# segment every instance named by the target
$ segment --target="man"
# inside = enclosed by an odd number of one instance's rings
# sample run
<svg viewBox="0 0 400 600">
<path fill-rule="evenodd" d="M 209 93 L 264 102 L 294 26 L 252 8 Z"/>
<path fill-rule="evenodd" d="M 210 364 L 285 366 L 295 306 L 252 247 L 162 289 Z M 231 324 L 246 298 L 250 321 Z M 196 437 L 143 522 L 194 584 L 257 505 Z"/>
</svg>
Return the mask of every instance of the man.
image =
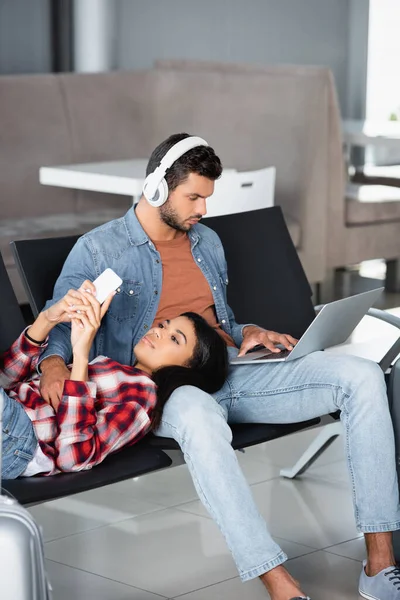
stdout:
<svg viewBox="0 0 400 600">
<path fill-rule="evenodd" d="M 273 600 L 307 598 L 299 585 L 282 566 L 287 557 L 271 537 L 256 507 L 231 445 L 231 431 L 227 422 L 260 422 L 277 423 L 298 422 L 340 410 L 345 432 L 345 445 L 351 478 L 357 527 L 365 534 L 368 558 L 360 577 L 360 591 L 365 597 L 380 600 L 400 599 L 400 571 L 395 567 L 391 532 L 400 528 L 400 517 L 393 434 L 382 371 L 374 363 L 354 357 L 326 356 L 320 351 L 296 361 L 232 367 L 226 385 L 212 397 L 193 387 L 183 387 L 175 391 L 167 403 L 158 435 L 176 438 L 181 447 L 199 496 L 224 534 L 243 581 L 259 576 Z M 70 288 L 78 288 L 84 279 L 94 280 L 107 266 L 113 268 L 123 279 L 95 341 L 94 353 L 106 355 L 123 363 L 133 363 L 132 348 L 147 329 L 154 324 L 188 310 L 202 314 L 228 342 L 230 355 L 242 354 L 260 343 L 278 353 L 275 344 L 280 343 L 288 349 L 296 342 L 291 336 L 265 330 L 253 325 L 238 325 L 226 301 L 227 272 L 223 249 L 217 234 L 198 222 L 206 213 L 206 199 L 213 194 L 214 182 L 222 172 L 220 160 L 204 140 L 183 134 L 171 135 L 155 149 L 149 161 L 144 192 L 135 210 L 131 208 L 124 217 L 106 224 L 80 238 L 67 260 L 55 287 L 53 303 Z M 42 358 L 42 394 L 49 402 L 57 403 L 69 373 L 65 366 L 70 357 L 69 332 L 64 324 L 53 330 L 48 347 Z"/>
</svg>

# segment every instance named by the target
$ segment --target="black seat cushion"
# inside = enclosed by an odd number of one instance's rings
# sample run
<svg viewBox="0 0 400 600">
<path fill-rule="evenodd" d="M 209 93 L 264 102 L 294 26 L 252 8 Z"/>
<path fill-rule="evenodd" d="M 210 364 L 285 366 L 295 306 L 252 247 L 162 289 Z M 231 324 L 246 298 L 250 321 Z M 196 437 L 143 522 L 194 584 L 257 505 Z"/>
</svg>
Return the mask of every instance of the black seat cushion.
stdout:
<svg viewBox="0 0 400 600">
<path fill-rule="evenodd" d="M 232 445 L 234 449 L 240 449 L 248 447 L 284 436 L 301 430 L 319 424 L 320 418 L 315 419 L 299 423 L 279 425 L 265 424 L 235 424 L 231 425 L 233 436 Z M 174 439 L 150 435 L 148 439 L 150 444 L 155 447 L 161 448 L 167 450 L 171 450 L 180 449 L 179 445 Z"/>
<path fill-rule="evenodd" d="M 41 476 L 37 477 L 20 478 L 13 480 L 3 480 L 3 489 L 14 497 L 22 504 L 34 504 L 85 491 L 127 479 L 170 466 L 173 462 L 161 449 L 149 446 L 147 439 L 109 456 L 100 464 L 89 470 L 73 473 L 67 473 L 46 477 Z"/>
</svg>

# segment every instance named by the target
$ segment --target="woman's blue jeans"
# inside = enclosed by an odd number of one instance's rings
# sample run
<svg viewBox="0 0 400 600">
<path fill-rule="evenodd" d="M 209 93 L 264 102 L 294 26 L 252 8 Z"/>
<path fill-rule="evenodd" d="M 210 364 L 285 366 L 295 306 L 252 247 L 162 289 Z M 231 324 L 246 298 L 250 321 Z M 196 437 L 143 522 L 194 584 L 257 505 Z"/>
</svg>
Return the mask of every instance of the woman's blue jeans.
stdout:
<svg viewBox="0 0 400 600">
<path fill-rule="evenodd" d="M 28 464 L 32 459 L 38 444 L 33 425 L 22 405 L 16 400 L 9 397 L 1 387 L 0 392 L 2 396 L 4 404 L 2 422 L 2 478 L 7 479 L 15 479 L 24 472 Z"/>
</svg>

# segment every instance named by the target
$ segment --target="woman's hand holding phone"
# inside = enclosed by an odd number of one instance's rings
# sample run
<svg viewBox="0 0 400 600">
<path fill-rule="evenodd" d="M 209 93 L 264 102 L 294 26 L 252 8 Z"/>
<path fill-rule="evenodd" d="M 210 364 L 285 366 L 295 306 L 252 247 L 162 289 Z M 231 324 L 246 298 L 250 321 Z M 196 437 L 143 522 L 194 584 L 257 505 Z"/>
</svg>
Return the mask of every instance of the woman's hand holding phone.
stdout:
<svg viewBox="0 0 400 600">
<path fill-rule="evenodd" d="M 84 289 L 95 289 L 92 283 L 85 281 L 79 290 L 69 290 L 66 295 L 57 302 L 48 308 L 40 313 L 35 321 L 28 330 L 28 334 L 30 338 L 41 342 L 46 339 L 52 329 L 60 323 L 70 322 L 77 315 L 81 314 L 91 306 L 87 298 L 83 292 Z"/>
<path fill-rule="evenodd" d="M 109 294 L 102 306 L 90 291 L 84 291 L 87 281 L 79 290 L 88 302 L 79 313 L 75 313 L 71 321 L 71 343 L 73 355 L 73 364 L 71 374 L 71 379 L 78 380 L 87 380 L 87 370 L 90 350 L 101 323 L 101 321 L 109 306 L 116 292 Z"/>
<path fill-rule="evenodd" d="M 43 312 L 43 314 L 51 325 L 54 326 L 59 323 L 70 322 L 72 317 L 75 312 L 82 311 L 89 306 L 89 302 L 83 293 L 83 289 L 90 289 L 88 280 L 87 282 L 86 280 L 79 290 L 70 289 L 64 297 Z"/>
<path fill-rule="evenodd" d="M 94 339 L 101 324 L 101 321 L 109 306 L 116 292 L 109 294 L 107 298 L 101 306 L 98 301 L 91 292 L 83 291 L 83 285 L 80 291 L 87 301 L 88 305 L 80 306 L 78 311 L 75 311 L 71 319 L 71 343 L 74 356 L 80 355 L 81 357 L 88 356 Z"/>
<path fill-rule="evenodd" d="M 48 309 L 40 313 L 34 324 L 27 330 L 30 337 L 40 341 L 45 340 L 50 331 L 59 323 L 71 322 L 76 350 L 83 349 L 88 331 L 82 320 L 87 311 L 93 309 L 90 299 L 95 299 L 96 289 L 93 283 L 86 280 L 78 290 L 71 290 L 60 300 Z M 75 380 L 87 380 L 87 367 L 90 348 L 94 338 L 95 334 L 87 338 L 87 347 L 79 358 L 74 358 L 75 372 L 71 373 L 60 357 L 52 356 L 44 360 L 42 364 L 41 391 L 42 396 L 56 410 L 61 400 L 64 381 L 73 375 Z M 100 312 L 100 321 L 108 308 L 114 294 L 112 293 L 107 298 Z"/>
</svg>

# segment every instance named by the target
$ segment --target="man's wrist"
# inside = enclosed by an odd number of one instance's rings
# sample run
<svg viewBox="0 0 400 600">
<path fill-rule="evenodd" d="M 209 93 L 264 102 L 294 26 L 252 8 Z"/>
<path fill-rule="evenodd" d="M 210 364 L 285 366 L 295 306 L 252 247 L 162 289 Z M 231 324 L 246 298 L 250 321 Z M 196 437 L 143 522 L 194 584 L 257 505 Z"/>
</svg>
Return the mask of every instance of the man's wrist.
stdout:
<svg viewBox="0 0 400 600">
<path fill-rule="evenodd" d="M 40 364 L 40 369 L 42 373 L 45 373 L 46 369 L 51 368 L 55 366 L 61 366 L 61 365 L 65 366 L 65 363 L 62 357 L 57 355 L 52 355 L 42 360 Z"/>
<path fill-rule="evenodd" d="M 253 324 L 248 324 L 250 325 L 245 325 L 242 329 L 242 336 L 244 336 L 246 334 L 246 330 L 248 330 L 247 333 L 253 328 L 258 329 L 262 329 L 258 326 Z"/>
</svg>

